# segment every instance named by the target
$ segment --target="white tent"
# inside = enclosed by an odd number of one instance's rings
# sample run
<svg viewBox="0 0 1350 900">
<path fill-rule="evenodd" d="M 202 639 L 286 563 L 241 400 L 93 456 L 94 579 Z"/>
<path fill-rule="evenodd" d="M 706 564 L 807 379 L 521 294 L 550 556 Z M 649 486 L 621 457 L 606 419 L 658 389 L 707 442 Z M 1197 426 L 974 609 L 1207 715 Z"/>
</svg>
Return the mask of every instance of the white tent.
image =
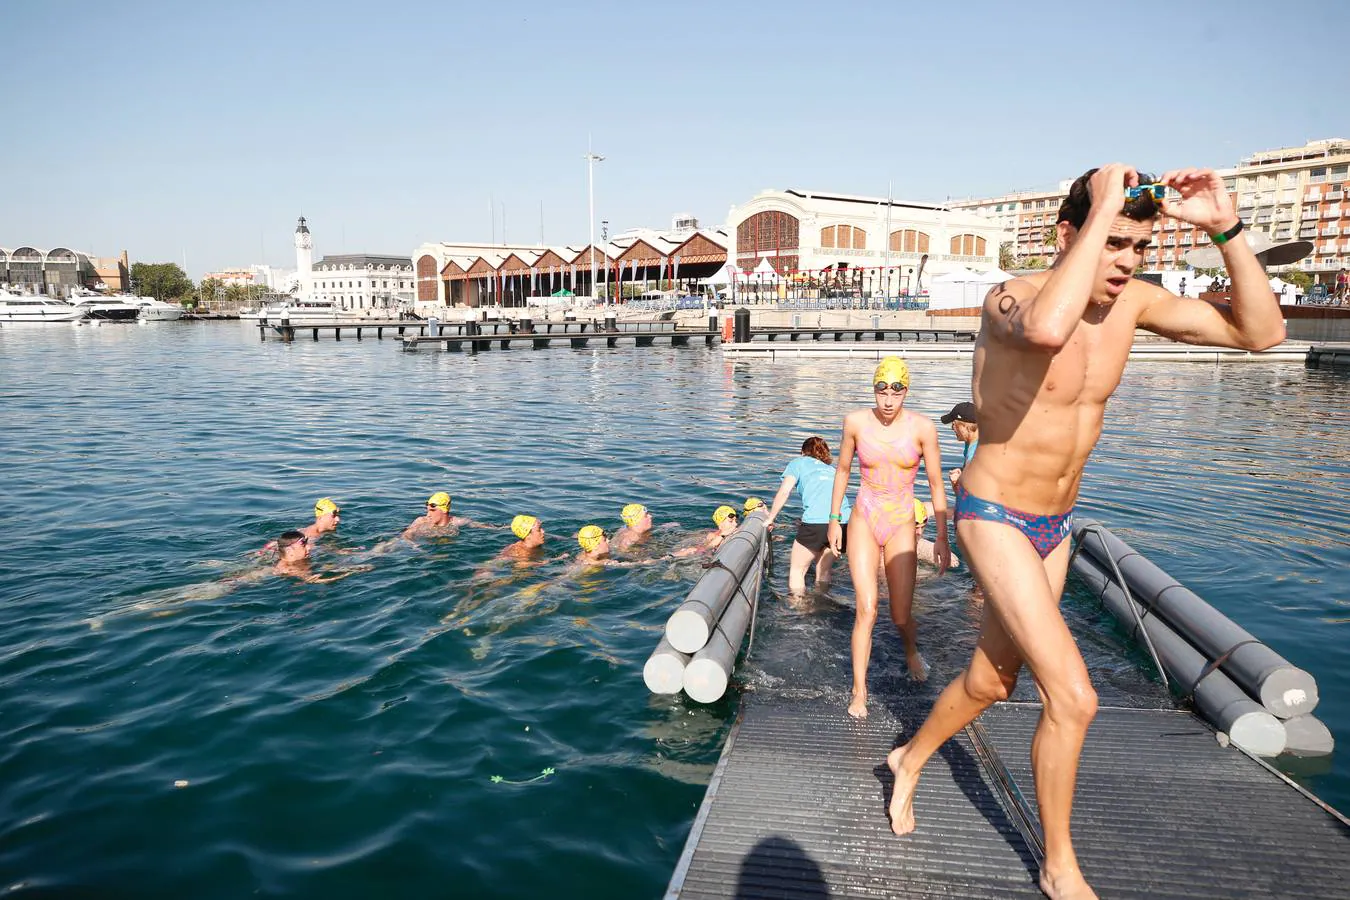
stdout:
<svg viewBox="0 0 1350 900">
<path fill-rule="evenodd" d="M 1012 275 L 996 267 L 983 273 L 978 273 L 975 280 L 979 283 L 986 284 L 996 284 L 1004 282 L 1013 278 Z"/>
<path fill-rule="evenodd" d="M 775 284 L 779 281 L 779 276 L 767 257 L 761 259 L 760 263 L 748 275 L 755 283 L 770 284 Z"/>
<path fill-rule="evenodd" d="M 981 306 L 990 284 L 995 282 L 982 280 L 984 276 L 962 267 L 933 278 L 929 295 L 929 309 L 950 309 L 977 308 Z"/>
<path fill-rule="evenodd" d="M 712 275 L 702 280 L 702 284 L 710 286 L 724 286 L 732 283 L 734 279 L 742 277 L 742 274 L 733 263 L 727 262 Z"/>
</svg>

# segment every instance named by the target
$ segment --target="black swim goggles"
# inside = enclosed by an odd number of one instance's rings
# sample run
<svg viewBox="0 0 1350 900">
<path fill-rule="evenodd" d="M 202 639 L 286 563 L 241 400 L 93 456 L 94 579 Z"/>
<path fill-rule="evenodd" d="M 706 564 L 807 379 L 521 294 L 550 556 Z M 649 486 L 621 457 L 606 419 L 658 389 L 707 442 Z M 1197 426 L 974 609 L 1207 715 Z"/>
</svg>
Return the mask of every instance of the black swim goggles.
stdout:
<svg viewBox="0 0 1350 900">
<path fill-rule="evenodd" d="M 908 389 L 906 384 L 899 382 L 878 382 L 874 384 L 874 392 L 880 393 L 885 391 L 889 388 L 893 392 L 898 394 Z"/>
</svg>

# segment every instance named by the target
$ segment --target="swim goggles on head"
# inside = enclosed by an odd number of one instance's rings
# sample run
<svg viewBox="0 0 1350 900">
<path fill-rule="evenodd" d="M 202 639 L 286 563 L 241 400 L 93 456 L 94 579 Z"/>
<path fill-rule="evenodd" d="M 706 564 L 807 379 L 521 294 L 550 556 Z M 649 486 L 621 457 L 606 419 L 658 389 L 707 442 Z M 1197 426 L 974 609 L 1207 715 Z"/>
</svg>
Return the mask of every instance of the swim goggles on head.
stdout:
<svg viewBox="0 0 1350 900">
<path fill-rule="evenodd" d="M 1143 184 L 1126 188 L 1126 198 L 1132 200 L 1146 194 L 1151 194 L 1155 201 L 1160 201 L 1164 199 L 1166 191 L 1166 186 L 1162 184 Z"/>
</svg>

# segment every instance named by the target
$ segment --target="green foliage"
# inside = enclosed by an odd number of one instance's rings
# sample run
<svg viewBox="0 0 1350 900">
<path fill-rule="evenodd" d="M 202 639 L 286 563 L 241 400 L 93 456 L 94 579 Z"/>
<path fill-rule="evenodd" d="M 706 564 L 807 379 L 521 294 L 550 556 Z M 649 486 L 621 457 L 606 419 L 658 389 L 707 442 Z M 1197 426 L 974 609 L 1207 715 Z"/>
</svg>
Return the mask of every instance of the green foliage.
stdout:
<svg viewBox="0 0 1350 900">
<path fill-rule="evenodd" d="M 1291 269 L 1278 276 L 1284 281 L 1293 285 L 1300 290 L 1306 292 L 1313 282 L 1313 278 L 1307 273 L 1299 269 Z"/>
<path fill-rule="evenodd" d="M 191 296 L 194 291 L 193 283 L 179 266 L 173 263 L 144 263 L 138 262 L 131 265 L 130 274 L 133 291 L 140 295 L 153 297 L 159 300 L 179 300 Z"/>
<path fill-rule="evenodd" d="M 1010 242 L 1003 242 L 999 248 L 999 268 L 1005 271 L 1010 271 L 1017 267 L 1016 257 L 1014 251 L 1014 245 Z"/>
<path fill-rule="evenodd" d="M 1023 261 L 1020 268 L 1028 270 L 1042 270 L 1048 268 L 1048 260 L 1044 257 L 1038 256 L 1034 256 Z"/>
<path fill-rule="evenodd" d="M 217 280 L 207 278 L 200 283 L 197 293 L 197 302 L 199 306 L 210 308 L 215 303 L 222 299 L 223 293 L 223 285 Z"/>
</svg>

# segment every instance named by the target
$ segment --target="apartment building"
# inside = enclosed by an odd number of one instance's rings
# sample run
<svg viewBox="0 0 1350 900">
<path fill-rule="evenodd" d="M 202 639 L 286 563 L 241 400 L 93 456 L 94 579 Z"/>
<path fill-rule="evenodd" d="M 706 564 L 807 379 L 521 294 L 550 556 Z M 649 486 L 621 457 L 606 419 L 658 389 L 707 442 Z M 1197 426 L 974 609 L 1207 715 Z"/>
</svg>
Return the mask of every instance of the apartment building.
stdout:
<svg viewBox="0 0 1350 900">
<path fill-rule="evenodd" d="M 1234 201 L 1237 212 L 1251 230 L 1266 232 L 1274 243 L 1305 239 L 1314 243 L 1313 253 L 1295 266 L 1328 283 L 1342 270 L 1350 269 L 1350 203 L 1346 200 L 1350 184 L 1350 139 L 1326 139 L 1299 146 L 1259 152 L 1242 159 L 1235 167 L 1218 170 Z M 951 202 L 950 206 L 993 219 L 1013 236 L 1013 253 L 1024 266 L 1037 257 L 1049 264 L 1055 259 L 1054 228 L 1058 208 L 1066 196 L 1072 179 L 1066 179 L 1054 190 L 1014 192 L 996 197 Z M 1183 223 L 1163 219 L 1144 264 L 1149 269 L 1185 268 L 1184 253 L 1208 244 L 1208 235 Z"/>
</svg>

